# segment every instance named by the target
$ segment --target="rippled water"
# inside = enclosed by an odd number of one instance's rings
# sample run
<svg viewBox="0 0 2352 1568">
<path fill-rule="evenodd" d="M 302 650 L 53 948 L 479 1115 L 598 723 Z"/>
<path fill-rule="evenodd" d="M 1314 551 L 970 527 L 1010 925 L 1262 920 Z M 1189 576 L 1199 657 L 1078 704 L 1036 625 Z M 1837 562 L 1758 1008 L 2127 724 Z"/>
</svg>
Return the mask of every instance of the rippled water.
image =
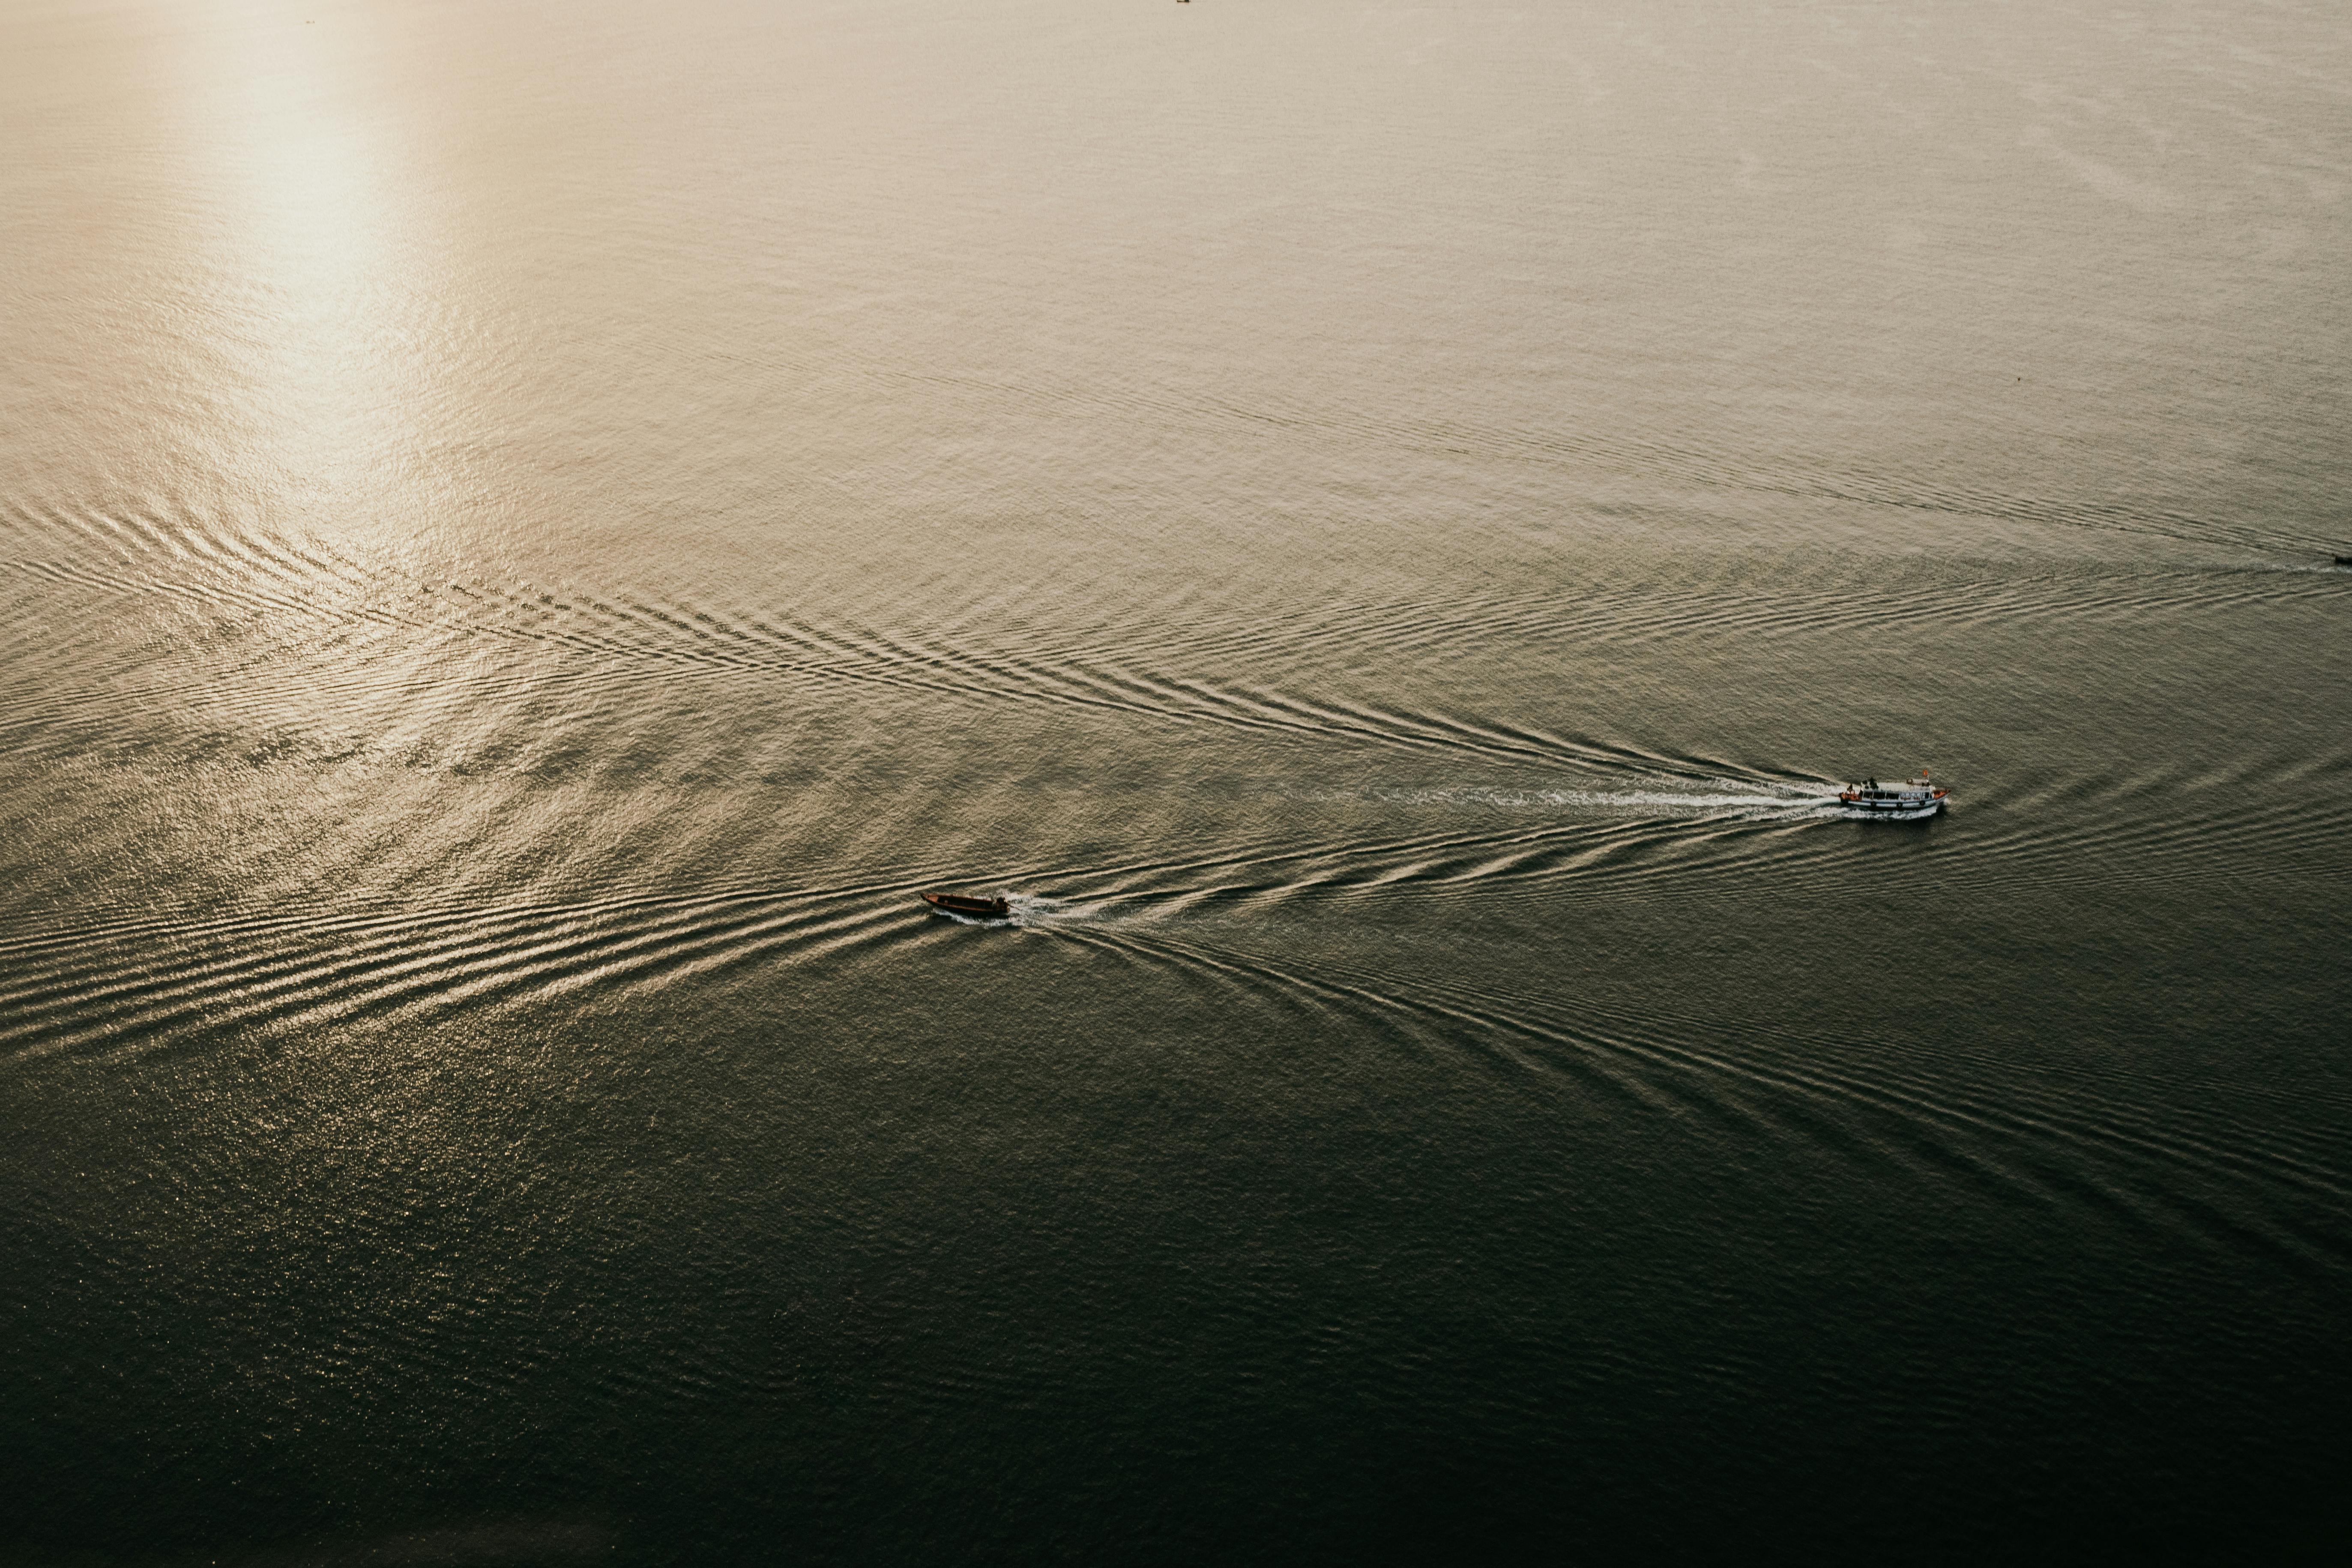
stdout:
<svg viewBox="0 0 2352 1568">
<path fill-rule="evenodd" d="M 19 1 L 0 22 L 0 1520 L 26 1563 L 1446 1561 L 1778 1549 L 1907 1556 L 2315 1543 L 2330 1532 L 2352 1377 L 2352 1072 L 2344 956 L 2352 848 L 2352 32 L 2327 5 L 1412 5 L 1322 0 L 531 5 Z M 1928 766 L 1954 798 L 1928 822 L 1854 821 L 1837 782 Z M 940 885 L 1008 895 L 1007 921 L 950 921 L 912 898 Z"/>
</svg>

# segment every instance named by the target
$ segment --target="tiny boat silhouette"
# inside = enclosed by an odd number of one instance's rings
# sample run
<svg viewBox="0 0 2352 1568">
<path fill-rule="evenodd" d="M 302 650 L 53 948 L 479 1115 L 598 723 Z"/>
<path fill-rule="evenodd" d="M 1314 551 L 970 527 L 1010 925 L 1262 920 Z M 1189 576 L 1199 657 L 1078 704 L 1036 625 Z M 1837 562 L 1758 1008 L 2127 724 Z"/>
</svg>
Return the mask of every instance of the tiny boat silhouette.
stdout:
<svg viewBox="0 0 2352 1568">
<path fill-rule="evenodd" d="M 2339 567 L 2352 567 L 2352 555 L 2336 554 L 2333 556 L 2334 564 Z"/>
<path fill-rule="evenodd" d="M 1011 914 L 1009 901 L 1003 897 L 979 898 L 940 891 L 922 891 L 919 896 L 934 909 L 954 914 L 981 919 L 1004 919 Z"/>
<path fill-rule="evenodd" d="M 1850 806 L 1873 814 L 1924 814 L 1940 810 L 1948 795 L 1948 790 L 1932 785 L 1925 773 L 1890 785 L 1870 777 L 1840 792 L 1837 799 Z"/>
</svg>

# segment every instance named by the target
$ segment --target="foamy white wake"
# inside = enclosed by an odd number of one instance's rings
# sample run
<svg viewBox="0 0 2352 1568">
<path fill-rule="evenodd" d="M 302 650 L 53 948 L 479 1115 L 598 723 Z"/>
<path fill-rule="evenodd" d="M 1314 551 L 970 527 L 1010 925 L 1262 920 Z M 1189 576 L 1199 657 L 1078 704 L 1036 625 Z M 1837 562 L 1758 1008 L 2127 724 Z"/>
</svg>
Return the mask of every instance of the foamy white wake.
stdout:
<svg viewBox="0 0 2352 1568">
<path fill-rule="evenodd" d="M 1374 789 L 1355 794 L 1401 805 L 1499 809 L 1567 809 L 1610 816 L 1708 818 L 1735 817 L 1777 820 L 1849 816 L 1854 814 L 1823 786 L 1763 784 L 1750 780 L 1726 780 L 1720 787 L 1629 789 L 1512 789 L 1490 787 Z"/>
</svg>

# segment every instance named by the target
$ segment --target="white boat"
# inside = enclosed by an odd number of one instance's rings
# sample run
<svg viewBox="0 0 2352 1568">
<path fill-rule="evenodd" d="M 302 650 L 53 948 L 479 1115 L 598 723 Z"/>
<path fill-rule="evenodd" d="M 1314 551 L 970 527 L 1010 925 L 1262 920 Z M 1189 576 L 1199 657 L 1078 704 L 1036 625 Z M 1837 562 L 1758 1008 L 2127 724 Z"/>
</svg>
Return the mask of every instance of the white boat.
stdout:
<svg viewBox="0 0 2352 1568">
<path fill-rule="evenodd" d="M 1848 786 L 1837 796 L 1845 805 L 1869 815 L 1916 816 L 1930 815 L 1942 809 L 1949 791 L 1933 784 L 1924 774 L 1890 784 L 1873 778 Z"/>
</svg>

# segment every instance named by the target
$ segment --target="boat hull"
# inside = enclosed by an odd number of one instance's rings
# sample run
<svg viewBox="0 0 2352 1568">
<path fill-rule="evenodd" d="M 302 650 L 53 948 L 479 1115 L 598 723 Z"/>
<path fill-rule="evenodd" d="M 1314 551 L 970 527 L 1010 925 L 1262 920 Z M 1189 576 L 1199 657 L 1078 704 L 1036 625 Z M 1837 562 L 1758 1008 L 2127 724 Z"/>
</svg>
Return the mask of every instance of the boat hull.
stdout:
<svg viewBox="0 0 2352 1568">
<path fill-rule="evenodd" d="M 1849 809 L 1863 816 L 1903 818 L 1913 818 L 1934 815 L 1943 809 L 1948 792 L 1942 789 L 1915 793 L 1895 791 L 1873 792 L 1843 791 L 1837 798 Z"/>
<path fill-rule="evenodd" d="M 942 892 L 926 891 L 918 895 L 935 910 L 971 919 L 1005 919 L 1011 914 L 1009 901 L 1003 898 L 978 898 Z"/>
</svg>

